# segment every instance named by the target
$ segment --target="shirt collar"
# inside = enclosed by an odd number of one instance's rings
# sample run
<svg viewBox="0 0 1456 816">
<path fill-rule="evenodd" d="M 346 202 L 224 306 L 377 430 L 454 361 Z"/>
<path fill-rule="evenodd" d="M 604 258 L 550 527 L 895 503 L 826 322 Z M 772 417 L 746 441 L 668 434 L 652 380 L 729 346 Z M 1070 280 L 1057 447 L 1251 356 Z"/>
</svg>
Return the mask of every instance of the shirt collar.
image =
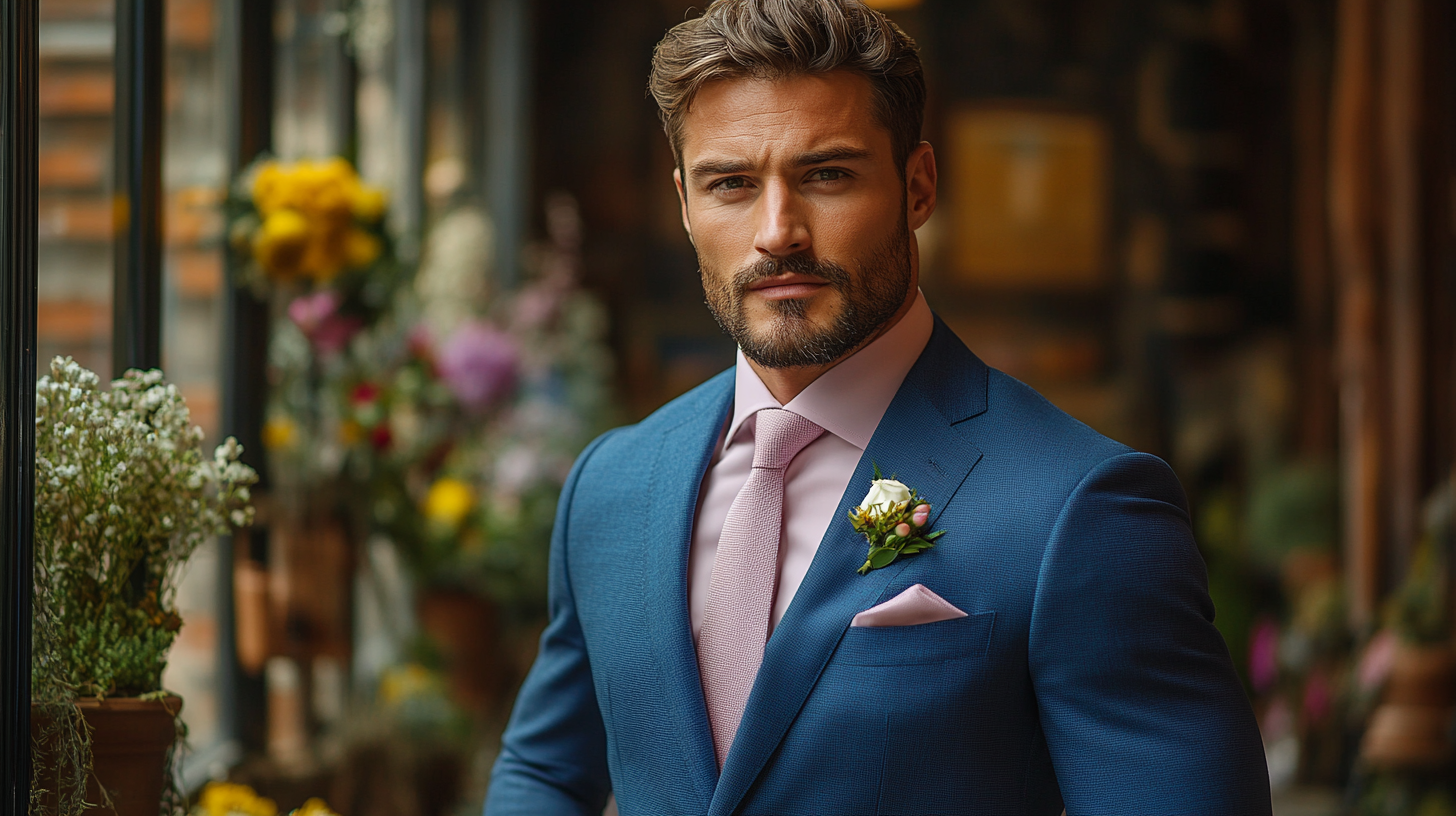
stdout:
<svg viewBox="0 0 1456 816">
<path fill-rule="evenodd" d="M 786 405 L 781 405 L 772 395 L 745 358 L 741 350 L 737 353 L 734 412 L 724 438 L 724 449 L 750 436 L 739 434 L 745 421 L 758 411 L 767 408 L 783 408 L 796 413 L 862 450 L 867 448 L 876 428 L 907 374 L 928 343 L 933 330 L 934 319 L 922 292 L 918 292 L 910 311 L 887 332 L 819 377 Z"/>
</svg>

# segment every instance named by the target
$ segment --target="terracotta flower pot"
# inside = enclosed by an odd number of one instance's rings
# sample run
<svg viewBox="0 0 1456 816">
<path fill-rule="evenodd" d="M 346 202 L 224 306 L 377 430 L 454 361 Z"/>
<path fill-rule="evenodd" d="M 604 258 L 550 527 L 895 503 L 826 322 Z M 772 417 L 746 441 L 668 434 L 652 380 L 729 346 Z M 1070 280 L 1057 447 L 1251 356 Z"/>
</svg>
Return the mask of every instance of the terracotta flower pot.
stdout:
<svg viewBox="0 0 1456 816">
<path fill-rule="evenodd" d="M 165 762 L 167 753 L 176 739 L 175 717 L 182 707 L 181 697 L 169 696 L 165 699 L 144 701 L 137 698 L 85 699 L 77 702 L 82 714 L 92 731 L 93 772 L 87 784 L 87 802 L 102 802 L 98 781 L 109 792 L 117 816 L 157 816 L 165 783 Z M 32 739 L 39 739 L 45 719 L 34 704 L 32 710 Z M 48 813 L 56 808 L 54 793 L 44 799 Z M 41 786 L 54 790 L 55 780 L 40 779 Z M 54 750 L 48 745 L 43 751 L 49 756 Z M 38 756 L 35 773 L 42 773 Z"/>
<path fill-rule="evenodd" d="M 498 646 L 496 609 L 490 601 L 468 591 L 449 589 L 430 589 L 417 597 L 416 612 L 421 628 L 439 647 L 454 698 L 466 710 L 478 713 L 494 702 L 499 692 Z"/>
<path fill-rule="evenodd" d="M 1401 643 L 1396 649 L 1383 700 L 1392 703 L 1423 706 L 1450 706 L 1456 703 L 1456 651 L 1447 646 L 1417 646 Z"/>
<path fill-rule="evenodd" d="M 1371 766 L 1412 769 L 1440 767 L 1450 762 L 1453 756 L 1451 736 L 1452 718 L 1456 711 L 1456 654 L 1449 646 L 1419 647 L 1401 644 L 1397 649 L 1380 706 L 1373 713 L 1361 745 L 1361 755 Z"/>
</svg>

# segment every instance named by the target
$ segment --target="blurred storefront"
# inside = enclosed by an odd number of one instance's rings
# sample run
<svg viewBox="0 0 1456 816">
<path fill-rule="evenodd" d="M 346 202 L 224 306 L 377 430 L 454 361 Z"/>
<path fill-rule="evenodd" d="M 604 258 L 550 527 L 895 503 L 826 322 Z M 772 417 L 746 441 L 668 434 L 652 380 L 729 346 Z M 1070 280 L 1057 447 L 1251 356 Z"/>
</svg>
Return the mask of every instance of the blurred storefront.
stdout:
<svg viewBox="0 0 1456 816">
<path fill-rule="evenodd" d="M 165 682 L 187 699 L 189 787 L 229 777 L 274 797 L 286 809 L 323 794 L 347 815 L 466 813 L 478 808 L 495 739 L 539 628 L 552 484 L 594 431 L 648 413 L 732 362 L 733 349 L 704 308 L 692 249 L 682 232 L 671 155 L 644 87 L 652 46 L 695 5 L 682 0 L 168 0 L 161 110 L 160 360 L 211 440 L 235 433 L 264 475 L 258 528 L 195 557 L 179 598 L 185 621 Z M 1454 813 L 1453 508 L 1456 508 L 1456 11 L 1434 0 L 881 0 L 878 4 L 922 45 L 930 92 L 926 135 L 937 148 L 942 206 L 920 235 L 923 288 L 933 308 L 987 362 L 1034 386 L 1069 414 L 1174 466 L 1190 499 L 1219 623 L 1255 704 L 1284 813 Z M 38 361 L 69 354 L 104 377 L 114 374 L 117 21 L 112 0 L 40 0 Z M 388 191 L 387 215 L 358 290 L 339 295 L 375 304 L 340 343 L 382 338 L 369 350 L 404 362 L 345 366 L 325 348 L 322 305 L 287 293 L 251 230 L 264 230 L 267 212 L 253 184 L 260 156 L 290 162 L 341 157 L 367 186 Z M 414 389 L 467 326 L 500 332 L 512 361 L 511 396 L 489 409 L 493 435 L 473 436 L 447 376 Z M 573 432 L 549 437 L 521 418 L 556 410 Z M 476 374 L 490 370 L 494 334 L 462 350 Z M 369 286 L 408 290 L 408 310 L 382 304 Z M 478 503 L 510 494 L 509 518 Z M 249 289 L 249 263 L 262 270 L 263 295 Z"/>
</svg>

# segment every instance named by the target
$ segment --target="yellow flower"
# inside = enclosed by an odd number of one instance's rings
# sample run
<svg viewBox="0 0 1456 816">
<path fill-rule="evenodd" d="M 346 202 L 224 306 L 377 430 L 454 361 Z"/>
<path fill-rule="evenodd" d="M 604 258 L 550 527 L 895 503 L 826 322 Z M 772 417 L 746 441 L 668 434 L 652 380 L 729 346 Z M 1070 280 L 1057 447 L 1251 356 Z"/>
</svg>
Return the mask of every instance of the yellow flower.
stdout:
<svg viewBox="0 0 1456 816">
<path fill-rule="evenodd" d="M 311 798 L 305 802 L 303 806 L 293 811 L 293 816 L 339 816 L 321 798 Z"/>
<path fill-rule="evenodd" d="M 255 208 L 265 217 L 277 209 L 281 191 L 287 180 L 287 174 L 277 161 L 268 161 L 259 167 L 253 179 L 251 194 Z"/>
<path fill-rule="evenodd" d="M 347 164 L 338 159 L 326 163 L 308 165 L 304 173 L 308 206 L 318 217 L 336 221 L 347 221 L 351 214 L 351 187 L 356 183 Z"/>
<path fill-rule="evenodd" d="M 302 271 L 305 255 L 310 245 L 308 221 L 296 210 L 282 209 L 274 212 L 266 218 L 254 236 L 252 249 L 255 258 L 269 274 L 285 278 L 292 277 Z"/>
<path fill-rule="evenodd" d="M 355 188 L 351 202 L 351 207 L 354 217 L 365 223 L 372 224 L 376 223 L 382 219 L 387 205 L 387 194 L 381 189 L 361 184 Z"/>
<path fill-rule="evenodd" d="M 298 426 L 290 417 L 274 417 L 267 421 L 262 430 L 262 441 L 265 447 L 272 450 L 284 450 L 293 447 L 298 435 Z"/>
<path fill-rule="evenodd" d="M 200 800 L 200 807 L 207 816 L 276 816 L 278 811 L 277 806 L 272 800 L 258 796 L 254 790 L 245 785 L 221 782 L 210 782 L 203 790 Z"/>
<path fill-rule="evenodd" d="M 379 691 L 381 697 L 386 704 L 395 705 L 406 699 L 419 696 L 431 690 L 438 682 L 434 674 L 420 664 L 411 663 L 406 665 L 388 668 L 381 677 Z"/>
<path fill-rule="evenodd" d="M 346 235 L 344 243 L 344 254 L 349 267 L 357 269 L 368 267 L 378 259 L 382 251 L 382 242 L 374 235 L 361 229 L 353 229 Z"/>
<path fill-rule="evenodd" d="M 333 227 L 315 231 L 305 249 L 301 263 L 302 272 L 322 282 L 330 280 L 343 269 L 345 261 L 346 232 Z"/>
<path fill-rule="evenodd" d="M 425 499 L 424 506 L 424 513 L 431 522 L 451 528 L 458 527 L 474 505 L 474 493 L 468 484 L 458 479 L 443 477 L 432 485 Z"/>
<path fill-rule="evenodd" d="M 360 423 L 354 420 L 350 419 L 345 421 L 341 424 L 339 432 L 340 439 L 346 446 L 351 446 L 363 440 L 364 436 L 364 430 Z"/>
</svg>

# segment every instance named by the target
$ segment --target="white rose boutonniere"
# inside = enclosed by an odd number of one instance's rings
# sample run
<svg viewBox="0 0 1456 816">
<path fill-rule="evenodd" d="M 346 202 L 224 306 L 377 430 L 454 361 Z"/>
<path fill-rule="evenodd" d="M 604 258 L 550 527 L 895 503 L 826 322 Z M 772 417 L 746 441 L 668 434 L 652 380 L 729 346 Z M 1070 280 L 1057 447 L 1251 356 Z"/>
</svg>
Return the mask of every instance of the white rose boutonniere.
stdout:
<svg viewBox="0 0 1456 816">
<path fill-rule="evenodd" d="M 875 478 L 867 495 L 857 508 L 850 512 L 849 517 L 854 529 L 866 537 L 869 547 L 866 561 L 857 571 L 862 575 L 888 565 L 901 555 L 910 555 L 933 547 L 935 541 L 947 531 L 926 531 L 932 506 L 917 495 L 916 491 L 893 478 L 883 479 L 876 464 Z"/>
<path fill-rule="evenodd" d="M 874 479 L 868 493 L 857 509 L 862 513 L 867 512 L 874 508 L 879 508 L 883 511 L 897 504 L 910 501 L 911 491 L 906 485 L 894 479 Z"/>
</svg>

